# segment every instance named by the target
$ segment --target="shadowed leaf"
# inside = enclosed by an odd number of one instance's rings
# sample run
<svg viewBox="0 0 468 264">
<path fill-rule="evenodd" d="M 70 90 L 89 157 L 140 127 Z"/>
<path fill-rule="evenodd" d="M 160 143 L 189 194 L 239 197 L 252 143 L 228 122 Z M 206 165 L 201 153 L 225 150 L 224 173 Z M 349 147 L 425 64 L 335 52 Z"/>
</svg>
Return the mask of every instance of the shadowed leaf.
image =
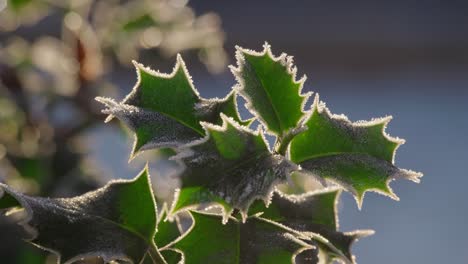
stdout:
<svg viewBox="0 0 468 264">
<path fill-rule="evenodd" d="M 168 219 L 167 216 L 167 208 L 165 205 L 159 217 L 157 227 L 157 231 L 154 240 L 156 245 L 160 248 L 161 248 L 173 241 L 181 235 L 177 222 L 173 219 Z"/>
<path fill-rule="evenodd" d="M 239 125 L 233 120 L 223 115 L 223 127 L 204 124 L 207 133 L 207 137 L 184 147 L 181 153 L 174 159 L 179 159 L 186 167 L 181 176 L 182 186 L 173 205 L 172 212 L 203 203 L 217 202 L 223 206 L 226 218 L 232 212 L 233 208 L 239 209 L 244 216 L 251 202 L 255 199 L 262 199 L 267 200 L 275 184 L 285 180 L 291 170 L 298 168 L 281 156 L 272 154 L 269 149 L 260 131 L 255 133 L 247 128 Z"/>
<path fill-rule="evenodd" d="M 305 249 L 311 247 L 295 237 L 294 231 L 270 221 L 254 217 L 248 219 L 245 224 L 231 217 L 226 224 L 222 224 L 221 220 L 221 216 L 215 215 L 205 214 L 197 212 L 192 212 L 194 223 L 188 232 L 180 239 L 174 242 L 170 247 L 179 250 L 183 253 L 186 264 L 197 263 L 237 264 L 244 263 L 258 264 L 263 263 L 267 264 L 274 263 L 280 264 L 285 263 L 289 264 L 293 262 L 295 255 Z"/>
<path fill-rule="evenodd" d="M 337 258 L 348 263 L 354 263 L 354 258 L 350 251 L 352 243 L 359 238 L 370 235 L 374 231 L 366 230 L 361 230 L 345 233 L 338 231 L 338 219 L 336 206 L 340 192 L 338 189 L 326 189 L 301 195 L 292 195 L 288 196 L 277 192 L 275 192 L 268 207 L 258 201 L 252 204 L 249 214 L 259 214 L 259 217 L 268 219 L 279 223 L 298 231 L 312 233 L 309 235 L 312 244 L 317 246 L 322 254 L 322 259 L 324 258 L 332 260 Z"/>
<path fill-rule="evenodd" d="M 171 75 L 154 71 L 135 62 L 138 76 L 138 81 L 130 94 L 120 103 L 108 98 L 99 97 L 95 99 L 108 107 L 102 112 L 110 115 L 106 121 L 110 121 L 113 116 L 117 117 L 132 129 L 135 133 L 135 141 L 132 156 L 138 151 L 155 148 L 177 147 L 204 136 L 204 131 L 199 121 L 203 121 L 217 124 L 221 122 L 220 113 L 223 112 L 241 122 L 236 106 L 236 95 L 232 93 L 222 99 L 205 99 L 200 97 L 198 92 L 193 85 L 191 78 L 181 57 L 177 55 L 177 62 Z"/>
<path fill-rule="evenodd" d="M 112 260 L 123 260 L 138 263 L 142 260 L 145 254 L 150 254 L 155 263 L 164 263 L 153 241 L 156 229 L 157 218 L 154 198 L 151 189 L 149 176 L 145 168 L 134 180 L 123 180 L 113 181 L 101 188 L 74 198 L 59 198 L 55 199 L 32 197 L 21 194 L 1 183 L 0 186 L 7 194 L 5 198 L 9 201 L 13 196 L 25 210 L 27 215 L 25 220 L 21 223 L 32 236 L 30 242 L 42 248 L 57 254 L 61 257 L 59 262 L 72 263 L 77 260 L 86 257 L 98 256 L 103 258 L 106 263 Z"/>
</svg>

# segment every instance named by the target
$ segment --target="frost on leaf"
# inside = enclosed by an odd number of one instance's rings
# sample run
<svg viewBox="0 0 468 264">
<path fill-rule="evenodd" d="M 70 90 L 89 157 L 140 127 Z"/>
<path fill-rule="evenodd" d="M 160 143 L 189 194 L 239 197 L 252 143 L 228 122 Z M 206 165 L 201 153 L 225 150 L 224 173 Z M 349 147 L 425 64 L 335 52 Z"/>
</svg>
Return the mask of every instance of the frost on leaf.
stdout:
<svg viewBox="0 0 468 264">
<path fill-rule="evenodd" d="M 374 231 L 366 230 L 361 230 L 345 233 L 338 231 L 338 219 L 336 206 L 341 192 L 337 189 L 324 189 L 319 191 L 311 192 L 301 195 L 285 195 L 279 192 L 275 192 L 268 207 L 261 203 L 255 202 L 251 207 L 249 214 L 255 214 L 261 218 L 265 218 L 284 225 L 297 231 L 302 232 L 311 239 L 308 241 L 319 249 L 316 253 L 318 258 L 325 263 L 330 263 L 335 259 L 343 261 L 346 263 L 354 263 L 354 258 L 350 250 L 353 242 L 362 237 L 371 235 Z"/>
<path fill-rule="evenodd" d="M 154 71 L 135 62 L 138 78 L 137 83 L 130 94 L 121 103 L 108 98 L 99 97 L 95 99 L 108 107 L 102 112 L 110 115 L 106 121 L 110 121 L 115 116 L 128 125 L 135 133 L 136 138 L 132 155 L 139 151 L 153 148 L 176 147 L 204 136 L 204 131 L 199 122 L 221 123 L 219 113 L 223 112 L 241 122 L 236 106 L 236 95 L 232 93 L 222 99 L 205 99 L 200 97 L 198 92 L 193 85 L 192 80 L 181 57 L 179 55 L 172 74 L 166 74 Z"/>
<path fill-rule="evenodd" d="M 293 138 L 290 145 L 290 157 L 292 161 L 298 164 L 305 170 L 321 177 L 328 179 L 341 185 L 346 189 L 354 194 L 360 208 L 365 192 L 374 191 L 387 195 L 394 199 L 398 199 L 389 186 L 389 182 L 394 179 L 403 178 L 418 182 L 423 174 L 399 168 L 394 165 L 394 155 L 399 145 L 403 144 L 404 140 L 393 138 L 385 133 L 385 129 L 391 117 L 352 123 L 343 115 L 333 115 L 316 96 L 312 109 L 308 118 L 305 122 L 307 129 Z"/>
<path fill-rule="evenodd" d="M 236 57 L 237 59 L 237 68 L 230 67 L 237 80 L 238 84 L 235 88 L 247 101 L 246 107 L 264 124 L 268 131 L 281 137 L 285 135 L 291 130 L 297 127 L 299 122 L 304 116 L 303 107 L 307 100 L 310 94 L 301 94 L 302 87 L 305 80 L 305 76 L 299 80 L 296 80 L 296 74 L 297 70 L 293 63 L 292 57 L 284 53 L 277 57 L 273 56 L 269 45 L 265 43 L 263 52 L 257 52 L 237 47 Z"/>
<path fill-rule="evenodd" d="M 203 121 L 209 123 L 220 125 L 222 125 L 222 120 L 220 117 L 220 113 L 222 113 L 229 117 L 233 118 L 236 121 L 242 125 L 248 126 L 252 123 L 254 119 L 242 120 L 239 115 L 237 107 L 237 97 L 236 93 L 232 90 L 225 98 L 221 99 L 207 99 L 201 98 L 200 102 L 195 106 L 195 109 Z"/>
<path fill-rule="evenodd" d="M 188 143 L 201 137 L 199 133 L 172 118 L 160 113 L 129 105 L 124 104 L 120 104 L 111 99 L 105 98 L 99 98 L 98 100 L 107 106 L 106 113 L 116 116 L 133 130 L 135 134 L 135 139 L 132 156 L 138 151 L 156 148 L 175 147 Z"/>
<path fill-rule="evenodd" d="M 169 244 L 181 236 L 182 234 L 180 231 L 178 220 L 177 222 L 176 219 L 168 219 L 168 210 L 166 204 L 167 203 L 163 203 L 163 207 L 158 215 L 157 230 L 154 241 L 165 261 L 170 264 L 174 263 L 180 263 L 181 258 L 181 254 L 172 250 L 164 248 Z M 140 264 L 154 264 L 154 262 L 149 255 L 146 255 L 144 261 Z"/>
<path fill-rule="evenodd" d="M 238 264 L 245 263 L 265 263 L 289 264 L 294 263 L 295 256 L 302 251 L 311 247 L 296 237 L 301 234 L 299 234 L 293 230 L 273 222 L 263 219 L 255 217 L 248 218 L 247 222 L 243 223 L 231 217 L 226 224 L 222 224 L 221 220 L 221 216 L 201 213 L 197 212 L 191 212 L 194 222 L 192 226 L 187 233 L 173 243 L 170 247 L 181 252 L 184 256 L 185 264 L 198 263 Z M 206 243 L 199 243 L 202 241 Z"/>
<path fill-rule="evenodd" d="M 140 263 L 147 253 L 155 263 L 164 263 L 153 241 L 157 223 L 156 207 L 147 170 L 143 170 L 135 179 L 113 181 L 99 189 L 74 198 L 60 198 L 56 199 L 32 197 L 19 193 L 4 184 L 0 184 L 0 189 L 6 193 L 0 200 L 14 198 L 26 212 L 26 217 L 21 223 L 31 235 L 30 242 L 39 247 L 52 252 L 58 254 L 60 263 L 70 263 L 86 257 L 102 257 L 104 261 L 119 260 Z M 9 203 L 2 204 L 2 208 L 17 206 L 19 204 Z"/>
<path fill-rule="evenodd" d="M 204 139 L 185 146 L 179 155 L 174 157 L 186 166 L 181 176 L 182 185 L 173 205 L 172 212 L 201 203 L 208 203 L 217 202 L 225 209 L 225 220 L 235 207 L 245 216 L 249 206 L 255 199 L 262 199 L 267 200 L 274 186 L 279 182 L 284 181 L 292 170 L 297 169 L 295 165 L 279 155 L 272 154 L 267 145 L 261 131 L 254 132 L 222 114 L 223 123 L 222 127 L 204 123 L 207 135 Z"/>
</svg>

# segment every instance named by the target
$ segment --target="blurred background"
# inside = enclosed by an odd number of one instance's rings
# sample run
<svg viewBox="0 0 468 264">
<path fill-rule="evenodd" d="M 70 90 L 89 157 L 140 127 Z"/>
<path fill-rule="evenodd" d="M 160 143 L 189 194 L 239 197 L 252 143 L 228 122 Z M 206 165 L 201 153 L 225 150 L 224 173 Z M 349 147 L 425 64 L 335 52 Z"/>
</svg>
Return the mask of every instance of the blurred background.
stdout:
<svg viewBox="0 0 468 264">
<path fill-rule="evenodd" d="M 99 94 L 122 99 L 135 84 L 136 74 L 130 63 L 134 59 L 163 72 L 170 72 L 175 62 L 175 54 L 181 51 L 197 88 L 203 97 L 224 97 L 236 82 L 225 65 L 234 63 L 234 45 L 260 50 L 264 41 L 269 41 L 276 56 L 284 52 L 294 56 L 299 75 L 308 75 L 304 90 L 317 92 L 333 113 L 344 113 L 353 121 L 393 115 L 394 119 L 387 129 L 388 134 L 408 140 L 397 152 L 396 165 L 421 172 L 425 174 L 420 185 L 405 181 L 393 182 L 392 187 L 400 198 L 400 203 L 373 193 L 367 194 L 360 212 L 350 194 L 343 194 L 340 205 L 340 230 L 347 231 L 358 229 L 375 229 L 377 233 L 356 243 L 353 249 L 359 263 L 468 263 L 468 231 L 463 227 L 468 221 L 467 184 L 468 136 L 468 1 L 219 1 L 155 0 L 151 1 L 85 0 L 66 1 L 42 0 L 0 0 L 0 180 L 30 194 L 57 197 L 72 196 L 97 187 L 114 178 L 131 178 L 142 168 L 145 159 L 162 160 L 152 164 L 152 174 L 158 188 L 156 192 L 160 199 L 166 199 L 177 182 L 170 176 L 178 169 L 175 165 L 164 161 L 164 153 L 149 153 L 128 165 L 132 139 L 118 123 L 104 124 L 100 106 L 92 99 Z M 18 240 L 12 242 L 19 231 L 2 216 L 0 222 L 0 258 L 12 260 L 6 263 L 41 263 L 46 256 Z"/>
</svg>

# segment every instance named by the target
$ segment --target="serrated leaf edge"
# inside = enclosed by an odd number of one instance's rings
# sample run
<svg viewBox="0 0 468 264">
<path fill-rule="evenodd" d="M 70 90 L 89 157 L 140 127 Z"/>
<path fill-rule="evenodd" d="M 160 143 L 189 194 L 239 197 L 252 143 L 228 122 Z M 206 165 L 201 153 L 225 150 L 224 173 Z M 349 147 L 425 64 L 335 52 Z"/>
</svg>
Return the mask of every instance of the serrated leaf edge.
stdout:
<svg viewBox="0 0 468 264">
<path fill-rule="evenodd" d="M 61 263 L 61 253 L 55 250 L 37 244 L 31 241 L 37 238 L 38 234 L 37 230 L 29 224 L 33 217 L 33 211 L 26 201 L 23 199 L 22 194 L 18 195 L 8 186 L 0 182 L 0 200 L 6 192 L 16 198 L 26 212 L 26 217 L 17 223 L 18 225 L 22 226 L 27 233 L 31 235 L 26 241 L 41 249 L 52 253 L 57 256 L 57 263 Z M 79 254 L 63 263 L 66 264 L 71 264 L 79 260 L 90 257 L 101 257 L 105 263 L 118 259 L 126 262 L 133 263 L 133 260 L 126 255 L 114 255 L 110 256 L 101 252 L 97 251 L 96 252 L 84 254 Z M 143 174 L 146 174 L 147 180 L 150 187 L 151 196 L 153 200 L 155 208 L 154 208 L 156 215 L 156 219 L 158 219 L 157 207 L 153 192 L 149 173 L 148 164 L 145 167 L 135 178 L 128 180 L 121 179 L 109 181 L 106 185 L 100 188 L 105 188 L 113 184 L 123 184 L 136 182 Z M 148 250 L 149 252 L 151 247 L 156 245 L 148 245 Z M 151 237 L 154 237 L 156 233 L 155 229 Z M 108 220 L 109 222 L 113 222 L 112 220 Z M 122 225 L 118 224 L 116 225 L 120 226 Z M 128 230 L 133 233 L 135 232 Z"/>
<path fill-rule="evenodd" d="M 129 122 L 125 120 L 129 120 L 123 115 L 115 114 L 116 110 L 115 109 L 122 108 L 131 113 L 135 112 L 136 113 L 143 112 L 147 111 L 145 109 L 131 105 L 120 103 L 111 98 L 105 97 L 96 97 L 95 100 L 105 105 L 107 108 L 102 110 L 101 112 L 108 115 L 104 122 L 107 123 L 109 122 L 116 116 L 123 121 L 126 125 L 130 127 L 130 131 L 131 130 L 135 130 L 136 128 L 131 126 Z M 132 149 L 129 157 L 128 164 L 137 156 L 137 154 L 146 150 L 163 146 L 163 144 L 151 144 L 150 142 L 142 146 L 140 149 L 136 150 L 137 146 L 137 134 L 133 131 L 132 131 L 133 135 L 133 140 Z M 169 146 L 170 144 L 165 143 L 164 146 Z M 165 114 L 159 113 L 163 115 Z"/>
<path fill-rule="evenodd" d="M 232 87 L 236 91 L 246 100 L 245 106 L 262 124 L 265 127 L 266 133 L 276 136 L 283 136 L 268 130 L 266 123 L 262 118 L 260 114 L 255 110 L 250 101 L 249 96 L 244 93 L 243 90 L 245 83 L 241 75 L 245 64 L 245 58 L 243 54 L 246 54 L 256 56 L 261 56 L 268 55 L 270 59 L 281 64 L 286 68 L 287 72 L 291 77 L 294 84 L 299 84 L 299 96 L 304 98 L 300 109 L 303 114 L 303 118 L 299 120 L 295 127 L 288 130 L 283 134 L 287 134 L 291 130 L 297 128 L 302 121 L 305 120 L 306 111 L 304 109 L 309 97 L 314 93 L 312 92 L 301 93 L 303 89 L 307 76 L 304 74 L 298 81 L 296 77 L 297 73 L 297 67 L 293 63 L 293 56 L 290 56 L 283 52 L 279 56 L 275 57 L 272 52 L 271 45 L 265 42 L 263 46 L 263 50 L 259 52 L 254 50 L 246 49 L 236 45 L 236 53 L 235 55 L 237 67 L 233 65 L 228 66 L 238 83 Z"/>
<path fill-rule="evenodd" d="M 295 257 L 302 252 L 309 249 L 313 249 L 316 247 L 308 244 L 300 239 L 308 239 L 307 235 L 290 228 L 281 224 L 264 218 L 254 216 L 249 218 L 255 218 L 262 221 L 272 224 L 288 232 L 284 235 L 303 247 L 293 253 L 292 260 L 291 258 L 291 263 L 294 263 Z M 199 214 L 220 217 L 222 218 L 222 224 L 225 225 L 229 220 L 237 222 L 241 224 L 245 224 L 245 221 L 239 222 L 239 220 L 229 215 L 224 222 L 224 216 L 222 215 L 211 213 L 203 212 L 192 210 L 187 210 L 189 214 L 192 219 L 192 224 L 187 231 L 175 240 L 167 245 L 161 250 L 172 250 L 182 254 L 181 263 L 185 263 L 185 256 L 184 251 L 171 247 L 186 236 L 192 231 L 196 224 L 196 220 L 193 214 Z"/>
<path fill-rule="evenodd" d="M 310 110 L 308 111 L 304 122 L 307 122 L 313 114 L 315 112 L 327 115 L 331 119 L 342 121 L 348 124 L 353 127 L 371 127 L 377 125 L 382 125 L 381 131 L 384 138 L 393 143 L 397 144 L 392 154 L 392 159 L 391 163 L 394 164 L 397 149 L 402 145 L 405 144 L 406 140 L 396 137 L 392 137 L 385 131 L 389 123 L 394 117 L 390 115 L 384 117 L 378 118 L 373 118 L 369 121 L 370 120 L 360 120 L 352 122 L 346 115 L 342 114 L 334 114 L 326 107 L 326 103 L 320 100 L 320 95 L 316 92 L 313 103 Z"/>
<path fill-rule="evenodd" d="M 201 97 L 198 91 L 195 87 L 191 76 L 181 55 L 177 53 L 176 63 L 171 73 L 162 73 L 135 61 L 132 61 L 135 67 L 137 75 L 137 81 L 129 94 L 120 102 L 108 97 L 96 97 L 95 100 L 105 105 L 109 109 L 103 109 L 101 112 L 108 115 L 104 121 L 106 123 L 110 122 L 115 116 L 113 109 L 120 107 L 132 112 L 148 111 L 143 108 L 126 104 L 127 101 L 137 92 L 141 84 L 141 73 L 142 71 L 157 78 L 170 79 L 174 77 L 181 68 L 188 81 L 189 85 L 197 98 L 199 102 L 194 105 L 194 110 L 197 110 L 198 104 L 204 101 L 207 102 L 213 102 L 220 103 L 228 100 L 230 96 L 233 96 L 234 104 L 237 106 L 237 99 L 238 93 L 234 90 L 230 91 L 225 97 L 221 98 L 216 97 L 212 98 L 205 98 Z M 131 153 L 129 158 L 129 162 L 133 160 L 140 152 L 150 149 L 160 147 L 158 144 L 146 144 L 138 150 L 136 150 L 137 137 L 135 132 L 134 141 Z M 252 123 L 254 119 L 242 120 L 237 107 L 235 107 L 235 111 L 240 120 L 248 124 Z M 167 113 L 158 112 L 159 114 L 167 116 L 174 119 L 172 116 L 165 114 Z M 198 133 L 202 136 L 199 130 L 188 126 Z M 125 120 L 124 116 L 119 116 L 119 118 Z M 186 124 L 177 120 L 179 122 L 187 126 Z"/>
<path fill-rule="evenodd" d="M 160 217 L 158 217 L 157 224 L 157 228 L 160 222 L 172 221 L 176 221 L 175 222 L 178 228 L 180 233 L 183 229 L 180 223 L 178 218 L 175 216 L 171 216 L 170 213 L 170 208 L 169 208 L 167 203 L 165 201 L 159 215 L 162 217 Z M 156 229 L 156 233 L 154 234 L 157 234 L 158 229 Z M 161 216 L 165 216 L 163 217 Z"/>
<path fill-rule="evenodd" d="M 200 102 L 206 101 L 211 102 L 220 103 L 229 101 L 229 97 L 233 96 L 233 102 L 235 106 L 234 108 L 235 112 L 241 123 L 238 123 L 242 126 L 246 126 L 247 127 L 255 120 L 255 116 L 249 119 L 244 120 L 242 119 L 238 108 L 238 104 L 237 99 L 239 95 L 238 95 L 237 91 L 233 90 L 231 90 L 225 97 L 221 98 L 215 97 L 207 99 L 200 96 L 199 95 Z M 198 102 L 195 106 L 195 110 L 197 110 L 200 108 Z M 210 122 L 202 121 L 201 122 L 209 123 Z M 246 125 L 242 124 L 245 123 Z M 230 117 L 233 118 L 235 117 Z"/>
<path fill-rule="evenodd" d="M 337 256 L 333 257 L 332 260 L 336 260 L 342 263 L 349 264 L 356 264 L 356 260 L 354 255 L 351 255 L 351 259 L 350 259 L 345 255 L 344 255 L 342 251 L 334 246 L 329 240 L 319 234 L 311 232 L 304 232 L 304 234 L 308 236 L 309 240 L 314 240 L 318 241 L 326 246 L 334 252 Z M 355 230 L 357 231 L 348 232 L 344 232 L 343 234 L 351 236 L 353 236 L 352 241 L 350 244 L 350 247 L 361 238 L 363 238 L 375 234 L 374 230 Z"/>
<path fill-rule="evenodd" d="M 274 193 L 276 193 L 282 198 L 284 198 L 294 203 L 303 201 L 312 196 L 329 193 L 336 192 L 336 194 L 334 198 L 333 208 L 335 219 L 335 227 L 338 231 L 339 227 L 339 220 L 337 206 L 339 202 L 340 197 L 343 191 L 342 189 L 336 186 L 328 186 L 330 187 L 326 187 L 319 189 L 311 191 L 305 192 L 301 194 L 287 194 L 279 190 L 275 190 Z M 270 205 L 271 203 L 271 199 L 268 204 L 266 204 L 267 209 Z M 272 198 L 273 194 L 272 195 L 270 198 Z"/>
<path fill-rule="evenodd" d="M 343 114 L 334 114 L 328 109 L 323 101 L 320 100 L 318 92 L 315 96 L 313 104 L 307 114 L 306 123 L 315 111 L 321 114 L 326 114 L 332 119 L 337 119 L 347 123 L 355 127 L 369 127 L 382 124 L 382 135 L 389 141 L 397 144 L 393 151 L 391 164 L 394 165 L 395 156 L 398 148 L 405 143 L 405 140 L 397 137 L 393 137 L 386 133 L 386 127 L 393 117 L 392 116 L 388 116 L 380 118 L 375 118 L 369 121 L 361 120 L 353 122 L 349 120 L 347 116 Z M 385 183 L 387 192 L 376 188 L 367 189 L 361 195 L 350 185 L 333 178 L 324 179 L 344 187 L 352 193 L 357 205 L 358 209 L 361 210 L 365 194 L 368 192 L 374 192 L 389 197 L 395 201 L 399 201 L 399 197 L 395 194 L 389 184 L 394 180 L 399 179 L 405 179 L 416 183 L 420 183 L 420 179 L 423 175 L 423 173 L 405 169 L 398 168 L 397 172 L 388 177 Z M 288 154 L 290 150 L 290 146 L 288 146 Z"/>
<path fill-rule="evenodd" d="M 240 124 L 231 117 L 227 116 L 223 113 L 220 114 L 223 123 L 221 126 L 214 124 L 206 122 L 200 122 L 202 126 L 205 131 L 205 137 L 193 141 L 178 147 L 176 151 L 177 154 L 168 158 L 177 162 L 184 168 L 186 168 L 185 164 L 181 160 L 194 154 L 191 148 L 193 147 L 207 142 L 211 139 L 210 134 L 210 130 L 221 132 L 226 132 L 229 124 L 233 126 L 237 129 L 254 135 L 255 136 L 261 136 L 268 150 L 270 150 L 270 147 L 268 141 L 264 135 L 262 127 L 259 126 L 255 131 L 246 126 Z"/>
<path fill-rule="evenodd" d="M 175 160 L 184 171 L 187 166 L 183 163 L 182 159 L 190 156 L 194 154 L 190 147 L 205 143 L 210 139 L 209 129 L 221 132 L 226 131 L 228 127 L 228 123 L 238 129 L 256 136 L 260 135 L 271 155 L 271 151 L 267 140 L 264 135 L 262 126 L 258 126 L 256 131 L 253 130 L 236 122 L 233 118 L 221 113 L 221 118 L 223 121 L 223 125 L 221 126 L 205 122 L 200 122 L 205 131 L 206 137 L 193 141 L 178 148 L 177 155 L 170 157 L 170 160 Z M 269 203 L 278 183 L 282 182 L 278 179 L 272 183 L 271 187 L 266 197 L 260 196 L 262 195 L 255 196 L 248 202 L 246 208 L 248 208 L 256 200 L 263 200 L 265 204 Z M 177 212 L 189 210 L 197 207 L 199 205 L 188 206 L 174 211 L 180 194 L 180 188 L 176 188 L 174 195 L 174 200 L 169 211 L 168 217 L 173 217 Z M 223 223 L 226 223 L 233 212 L 234 208 L 228 211 L 220 204 L 213 202 L 211 206 L 214 207 L 219 207 L 223 212 Z M 248 209 L 245 211 L 239 211 L 242 217 L 242 221 L 245 222 L 248 217 Z M 289 162 L 293 165 L 298 166 L 291 162 Z M 294 170 L 292 169 L 290 173 Z"/>
<path fill-rule="evenodd" d="M 185 63 L 182 58 L 182 56 L 178 53 L 176 56 L 176 62 L 171 73 L 163 73 L 158 70 L 154 70 L 149 67 L 142 64 L 132 59 L 132 63 L 134 66 L 136 71 L 137 77 L 137 81 L 130 93 L 125 96 L 121 103 L 125 103 L 137 92 L 139 87 L 141 83 L 141 71 L 142 71 L 152 76 L 159 78 L 166 79 L 170 79 L 174 77 L 181 68 L 188 81 L 189 85 L 197 97 L 200 98 L 198 90 L 194 87 L 192 78 L 188 71 Z M 113 119 L 114 115 L 109 115 L 104 122 L 108 122 Z"/>
<path fill-rule="evenodd" d="M 300 202 L 312 196 L 329 193 L 336 192 L 334 199 L 333 208 L 335 220 L 335 226 L 336 230 L 339 230 L 339 221 L 337 205 L 338 205 L 340 197 L 343 191 L 341 188 L 335 186 L 331 187 L 324 187 L 326 188 L 311 191 L 301 194 L 288 194 L 284 193 L 279 190 L 274 191 L 281 197 L 286 199 L 295 203 Z M 350 259 L 346 256 L 327 239 L 321 235 L 313 232 L 300 232 L 306 235 L 310 239 L 314 239 L 318 240 L 334 251 L 338 255 L 340 256 L 340 260 L 347 264 L 355 264 L 355 258 Z M 372 235 L 376 232 L 369 229 L 367 230 L 357 230 L 349 232 L 343 232 L 343 234 L 353 237 L 353 241 L 350 245 L 362 238 Z M 262 212 L 258 212 L 255 216 L 262 218 Z M 266 207 L 269 208 L 271 201 Z"/>
</svg>

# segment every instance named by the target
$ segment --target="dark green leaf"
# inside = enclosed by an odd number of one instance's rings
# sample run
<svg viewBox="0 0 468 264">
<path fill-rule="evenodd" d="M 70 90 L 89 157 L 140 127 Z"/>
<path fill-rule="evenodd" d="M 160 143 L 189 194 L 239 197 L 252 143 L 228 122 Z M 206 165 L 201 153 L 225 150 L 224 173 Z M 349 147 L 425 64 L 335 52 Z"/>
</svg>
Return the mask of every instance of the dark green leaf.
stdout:
<svg viewBox="0 0 468 264">
<path fill-rule="evenodd" d="M 300 240 L 296 238 L 296 232 L 278 224 L 267 220 L 254 217 L 248 219 L 245 224 L 231 217 L 226 224 L 222 224 L 220 215 L 205 214 L 197 212 L 192 212 L 194 223 L 188 232 L 169 247 L 180 251 L 184 256 L 185 264 L 197 263 L 237 264 L 241 263 L 261 264 L 259 263 L 272 264 L 293 263 L 295 255 L 304 250 L 311 247 Z"/>
<path fill-rule="evenodd" d="M 155 263 L 164 263 L 153 241 L 156 229 L 157 218 L 155 204 L 148 174 L 146 168 L 133 180 L 125 180 L 113 181 L 98 190 L 73 198 L 61 198 L 57 199 L 30 197 L 17 192 L 4 184 L 0 184 L 0 188 L 8 194 L 5 198 L 14 197 L 26 211 L 27 217 L 23 224 L 32 237 L 30 242 L 44 249 L 60 255 L 61 262 L 70 263 L 83 257 L 100 256 L 107 262 L 111 260 L 125 260 L 140 263 L 146 253 L 150 254 Z"/>
<path fill-rule="evenodd" d="M 226 218 L 232 212 L 233 208 L 239 209 L 244 216 L 251 202 L 255 199 L 262 199 L 267 200 L 275 184 L 285 180 L 291 170 L 297 169 L 295 165 L 291 163 L 281 156 L 271 153 L 260 131 L 255 133 L 249 129 L 241 126 L 231 119 L 222 114 L 223 127 L 204 123 L 207 135 L 204 139 L 185 146 L 181 153 L 174 158 L 180 159 L 186 167 L 181 176 L 182 186 L 173 205 L 172 212 L 176 211 L 202 203 L 216 202 L 223 206 Z"/>
<path fill-rule="evenodd" d="M 263 52 L 257 52 L 237 47 L 237 51 L 236 55 L 238 68 L 231 67 L 232 72 L 236 77 L 238 84 L 236 88 L 242 96 L 246 98 L 248 109 L 264 124 L 268 131 L 277 135 L 281 138 L 293 129 L 297 127 L 300 120 L 304 117 L 303 106 L 310 94 L 300 94 L 303 84 L 305 80 L 305 76 L 298 81 L 296 79 L 296 69 L 293 65 L 292 57 L 284 53 L 278 57 L 274 57 L 268 44 L 265 43 Z"/>
<path fill-rule="evenodd" d="M 166 262 L 170 264 L 174 264 L 179 263 L 181 258 L 181 254 L 172 250 L 164 249 L 164 247 L 174 241 L 182 235 L 180 231 L 179 226 L 177 220 L 178 215 L 171 218 L 167 218 L 168 210 L 165 202 L 163 207 L 158 217 L 157 227 L 157 231 L 155 236 L 154 241 L 156 245 L 160 250 L 160 252 Z M 142 264 L 153 264 L 153 261 L 149 255 L 147 254 Z"/>
<path fill-rule="evenodd" d="M 235 92 L 231 92 L 223 99 L 203 99 L 202 97 L 200 101 L 197 105 L 196 109 L 200 111 L 201 119 L 206 122 L 219 125 L 222 125 L 222 120 L 220 117 L 220 112 L 232 118 L 241 124 L 241 125 L 248 126 L 253 122 L 254 118 L 245 121 L 240 118 L 237 107 L 237 97 Z"/>
<path fill-rule="evenodd" d="M 260 214 L 259 217 L 268 219 L 279 223 L 301 232 L 310 232 L 311 242 L 319 248 L 323 256 L 332 260 L 337 258 L 348 263 L 353 263 L 354 259 L 350 250 L 352 243 L 359 238 L 365 236 L 372 234 L 374 232 L 367 230 L 361 230 L 352 232 L 344 233 L 338 231 L 338 219 L 336 206 L 340 192 L 338 189 L 327 189 L 300 195 L 292 195 L 288 196 L 275 191 L 268 208 L 261 202 L 255 202 L 251 207 L 249 214 Z"/>
<path fill-rule="evenodd" d="M 177 222 L 173 219 L 169 219 L 167 216 L 168 210 L 167 212 L 167 207 L 164 207 L 159 216 L 157 228 L 157 231 L 154 239 L 155 243 L 158 247 L 159 248 L 161 248 L 172 242 L 176 239 L 181 235 Z"/>
<path fill-rule="evenodd" d="M 225 99 L 205 99 L 200 97 L 192 82 L 182 58 L 178 55 L 176 64 L 171 74 L 163 74 L 149 69 L 135 62 L 138 76 L 138 81 L 131 93 L 120 104 L 109 98 L 99 97 L 95 99 L 107 106 L 103 112 L 110 115 L 106 121 L 112 120 L 112 116 L 116 116 L 129 126 L 135 133 L 135 141 L 132 156 L 138 151 L 154 148 L 177 147 L 204 136 L 204 131 L 200 124 L 200 120 L 212 123 L 221 123 L 219 113 L 224 111 L 236 120 L 241 121 L 235 106 L 235 94 L 231 93 Z"/>
<path fill-rule="evenodd" d="M 336 182 L 354 194 L 360 208 L 366 191 L 375 191 L 387 195 L 395 199 L 399 199 L 392 191 L 388 184 L 394 179 L 403 178 L 418 182 L 422 174 L 415 172 L 398 168 L 393 165 L 395 152 L 399 145 L 404 144 L 403 140 L 388 136 L 385 132 L 385 128 L 391 117 L 377 119 L 367 122 L 363 121 L 352 123 L 344 115 L 332 115 L 324 104 L 320 102 L 317 96 L 305 125 L 307 129 L 293 138 L 290 145 L 290 157 L 293 162 L 300 164 L 302 168 L 316 175 Z"/>
<path fill-rule="evenodd" d="M 163 249 L 165 250 L 161 250 L 161 253 L 164 258 L 168 264 L 180 264 L 184 263 L 182 260 L 183 256 L 181 253 L 174 250 L 168 249 Z"/>
</svg>

